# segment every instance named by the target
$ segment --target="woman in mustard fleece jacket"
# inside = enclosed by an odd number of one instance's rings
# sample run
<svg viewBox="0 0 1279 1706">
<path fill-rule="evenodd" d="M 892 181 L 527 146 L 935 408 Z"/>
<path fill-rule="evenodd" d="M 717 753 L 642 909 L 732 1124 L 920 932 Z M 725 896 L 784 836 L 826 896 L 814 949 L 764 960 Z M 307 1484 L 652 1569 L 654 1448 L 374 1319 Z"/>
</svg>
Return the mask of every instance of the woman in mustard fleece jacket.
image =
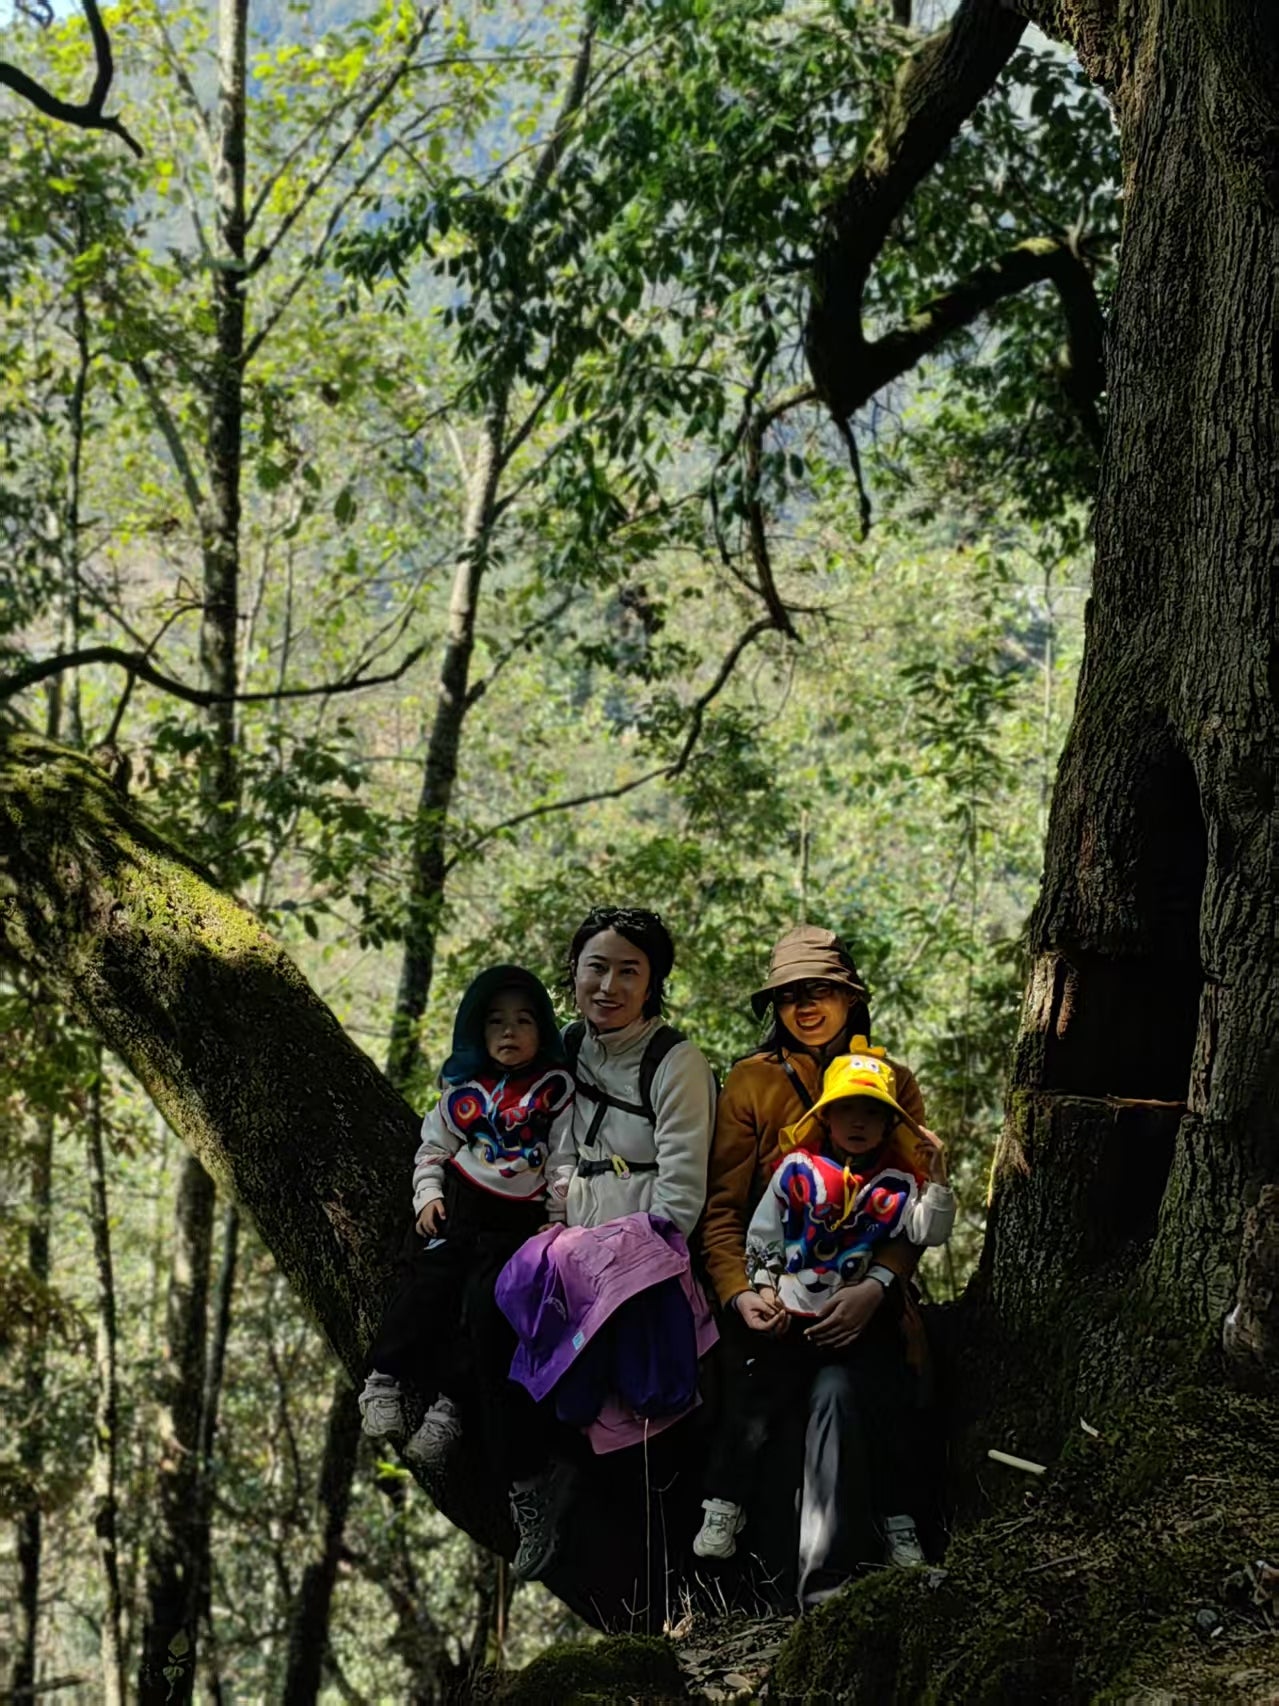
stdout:
<svg viewBox="0 0 1279 1706">
<path fill-rule="evenodd" d="M 821 1095 L 824 1070 L 857 1037 L 871 1034 L 867 995 L 851 955 L 833 931 L 803 925 L 785 935 L 773 949 L 767 980 L 751 999 L 758 1018 L 772 1007 L 774 1021 L 761 1047 L 732 1067 L 719 1098 L 700 1241 L 704 1265 L 722 1308 L 726 1355 L 735 1366 L 753 1359 L 757 1336 L 796 1330 L 776 1296 L 754 1290 L 747 1269 L 747 1229 L 779 1160 L 781 1130 L 800 1121 Z M 808 1399 L 808 1444 L 799 1555 L 800 1601 L 814 1604 L 845 1582 L 859 1564 L 885 1556 L 884 1514 L 874 1509 L 864 1461 L 868 1434 L 892 1430 L 893 1418 L 918 1407 L 917 1365 L 923 1361 L 922 1326 L 906 1287 L 920 1249 L 904 1239 L 890 1241 L 862 1281 L 840 1287 L 805 1334 L 814 1350 L 833 1359 L 817 1376 Z M 889 1059 L 897 1103 L 912 1125 L 924 1126 L 923 1099 L 911 1070 Z M 727 1556 L 735 1548 L 735 1535 L 707 1536 L 697 1546 L 704 1556 Z M 887 1541 L 895 1562 L 922 1561 L 917 1542 L 907 1535 L 901 1544 Z M 860 1339 L 857 1357 L 834 1358 Z"/>
</svg>

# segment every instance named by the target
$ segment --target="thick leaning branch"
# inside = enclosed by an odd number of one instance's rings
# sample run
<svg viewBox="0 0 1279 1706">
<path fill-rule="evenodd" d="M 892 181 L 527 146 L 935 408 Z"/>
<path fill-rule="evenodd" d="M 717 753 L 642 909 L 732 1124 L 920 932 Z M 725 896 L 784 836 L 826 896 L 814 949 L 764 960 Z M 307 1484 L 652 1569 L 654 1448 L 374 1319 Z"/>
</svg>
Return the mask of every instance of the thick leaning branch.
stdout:
<svg viewBox="0 0 1279 1706">
<path fill-rule="evenodd" d="M 355 1373 L 374 1327 L 384 1287 L 387 1239 L 402 1219 L 416 1124 L 412 1111 L 348 1037 L 287 956 L 241 903 L 215 888 L 201 867 L 146 827 L 94 763 L 45 741 L 16 734 L 0 743 L 0 956 L 32 974 L 99 1036 L 136 1076 L 174 1130 L 242 1207 L 348 1370 Z"/>
<path fill-rule="evenodd" d="M 117 116 L 106 114 L 104 108 L 114 78 L 114 64 L 110 41 L 96 0 L 81 0 L 94 47 L 96 63 L 95 78 L 88 100 L 82 103 L 68 102 L 55 95 L 18 68 L 6 62 L 0 62 L 0 86 L 9 88 L 48 118 L 83 129 L 104 131 L 116 135 L 141 159 L 144 150 Z"/>
<path fill-rule="evenodd" d="M 23 969 L 90 1028 L 138 1080 L 172 1129 L 254 1224 L 267 1249 L 351 1377 L 357 1378 L 379 1320 L 393 1256 L 408 1212 L 407 1185 L 417 1138 L 417 1117 L 244 905 L 216 888 L 203 868 L 148 827 L 92 761 L 43 739 L 19 734 L 0 739 L 0 961 Z M 490 1548 L 510 1550 L 510 1533 L 491 1480 L 465 1461 L 430 1479 L 430 1493 L 444 1515 Z"/>
</svg>

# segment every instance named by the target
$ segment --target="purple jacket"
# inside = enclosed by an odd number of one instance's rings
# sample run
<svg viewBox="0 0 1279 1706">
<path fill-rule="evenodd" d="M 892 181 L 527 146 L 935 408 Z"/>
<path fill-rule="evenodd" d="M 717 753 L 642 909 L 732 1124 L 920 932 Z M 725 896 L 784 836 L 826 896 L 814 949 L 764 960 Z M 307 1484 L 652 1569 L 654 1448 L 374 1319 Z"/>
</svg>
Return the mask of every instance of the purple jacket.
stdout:
<svg viewBox="0 0 1279 1706">
<path fill-rule="evenodd" d="M 509 1372 L 538 1400 L 545 1398 L 594 1336 L 627 1299 L 667 1279 L 677 1278 L 695 1318 L 698 1354 L 706 1353 L 718 1336 L 701 1290 L 692 1274 L 687 1246 L 675 1225 L 661 1217 L 636 1212 L 594 1227 L 549 1227 L 528 1240 L 504 1267 L 496 1283 L 496 1301 L 521 1339 Z M 645 1425 L 638 1421 L 634 1438 L 644 1437 Z"/>
</svg>

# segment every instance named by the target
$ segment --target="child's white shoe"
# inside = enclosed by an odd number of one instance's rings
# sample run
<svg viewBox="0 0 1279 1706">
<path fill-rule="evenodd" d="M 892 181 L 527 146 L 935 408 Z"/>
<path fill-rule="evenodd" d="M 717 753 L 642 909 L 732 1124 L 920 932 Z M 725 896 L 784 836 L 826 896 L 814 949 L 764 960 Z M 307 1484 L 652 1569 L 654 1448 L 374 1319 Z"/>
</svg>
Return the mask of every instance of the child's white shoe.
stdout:
<svg viewBox="0 0 1279 1706">
<path fill-rule="evenodd" d="M 693 1542 L 694 1554 L 704 1558 L 726 1559 L 734 1555 L 736 1548 L 736 1537 L 745 1526 L 746 1516 L 743 1507 L 729 1501 L 712 1498 L 703 1501 L 704 1517 L 703 1523 Z"/>
<path fill-rule="evenodd" d="M 407 1462 L 424 1469 L 437 1468 L 442 1464 L 461 1438 L 461 1424 L 457 1408 L 447 1396 L 441 1394 L 424 1414 L 418 1427 L 404 1448 L 403 1456 Z"/>
<path fill-rule="evenodd" d="M 891 1567 L 908 1567 L 924 1565 L 926 1560 L 919 1541 L 914 1520 L 908 1515 L 900 1515 L 886 1518 L 884 1523 L 885 1563 Z"/>
<path fill-rule="evenodd" d="M 369 1377 L 358 1398 L 362 1432 L 370 1438 L 395 1440 L 402 1439 L 407 1430 L 399 1388 L 390 1377 L 374 1373 Z"/>
</svg>

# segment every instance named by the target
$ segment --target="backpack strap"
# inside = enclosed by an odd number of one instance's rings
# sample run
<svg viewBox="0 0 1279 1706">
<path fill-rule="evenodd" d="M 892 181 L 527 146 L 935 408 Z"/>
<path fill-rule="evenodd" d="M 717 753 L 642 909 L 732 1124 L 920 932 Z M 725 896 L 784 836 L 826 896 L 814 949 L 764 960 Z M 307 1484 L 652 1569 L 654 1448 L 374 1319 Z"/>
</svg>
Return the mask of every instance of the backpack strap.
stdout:
<svg viewBox="0 0 1279 1706">
<path fill-rule="evenodd" d="M 672 1049 L 685 1040 L 685 1035 L 673 1026 L 663 1024 L 654 1031 L 647 1044 L 641 1061 L 639 1073 L 639 1087 L 642 1116 L 652 1125 L 656 1126 L 656 1116 L 652 1101 L 652 1087 L 658 1069 Z"/>
<path fill-rule="evenodd" d="M 613 1108 L 642 1118 L 651 1126 L 656 1126 L 656 1115 L 652 1099 L 652 1087 L 658 1069 L 671 1050 L 685 1039 L 683 1033 L 669 1025 L 660 1025 L 648 1039 L 639 1069 L 639 1102 L 633 1102 L 616 1096 L 584 1077 L 579 1068 L 580 1053 L 585 1032 L 585 1025 L 580 1021 L 568 1026 L 563 1036 L 565 1052 L 578 1094 L 596 1106 L 587 1131 L 582 1141 L 584 1146 L 593 1145 L 597 1140 L 608 1109 Z"/>
<path fill-rule="evenodd" d="M 561 1036 L 570 1075 L 576 1080 L 578 1063 L 585 1034 L 585 1023 L 580 1020 L 569 1023 Z"/>
<path fill-rule="evenodd" d="M 800 1101 L 804 1112 L 808 1112 L 814 1106 L 814 1099 L 800 1076 L 790 1061 L 782 1056 L 780 1063 Z"/>
</svg>

